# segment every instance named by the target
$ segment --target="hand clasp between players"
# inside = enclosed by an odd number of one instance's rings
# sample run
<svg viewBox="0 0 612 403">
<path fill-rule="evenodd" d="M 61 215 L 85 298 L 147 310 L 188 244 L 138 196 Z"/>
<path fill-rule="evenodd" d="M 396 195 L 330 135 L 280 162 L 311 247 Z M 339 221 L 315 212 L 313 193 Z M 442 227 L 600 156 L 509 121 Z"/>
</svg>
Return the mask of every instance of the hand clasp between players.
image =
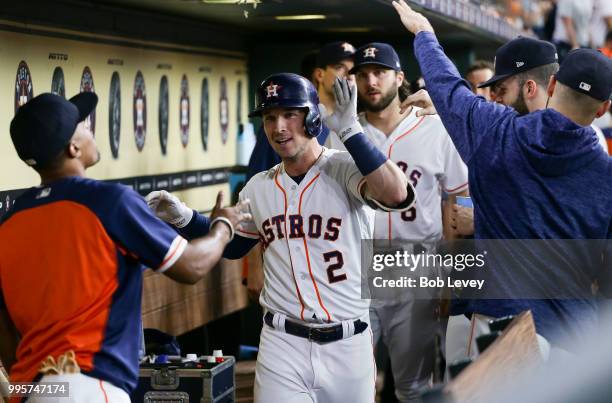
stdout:
<svg viewBox="0 0 612 403">
<path fill-rule="evenodd" d="M 150 192 L 145 198 L 148 205 L 158 218 L 179 228 L 185 227 L 191 220 L 193 216 L 193 210 L 175 196 L 166 190 Z M 234 229 L 244 222 L 252 220 L 251 213 L 248 213 L 249 205 L 249 200 L 241 201 L 234 206 L 222 208 L 223 200 L 223 192 L 220 191 L 217 196 L 216 202 L 211 215 L 211 227 L 218 222 L 222 222 L 229 226 L 231 239 L 233 237 Z"/>
</svg>

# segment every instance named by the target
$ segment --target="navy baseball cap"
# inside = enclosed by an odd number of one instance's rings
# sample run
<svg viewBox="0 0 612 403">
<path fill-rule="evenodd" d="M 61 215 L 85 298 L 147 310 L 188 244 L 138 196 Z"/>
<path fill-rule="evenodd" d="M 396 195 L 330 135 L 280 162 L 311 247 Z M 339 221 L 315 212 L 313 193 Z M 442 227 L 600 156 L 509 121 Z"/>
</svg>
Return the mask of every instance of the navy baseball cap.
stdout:
<svg viewBox="0 0 612 403">
<path fill-rule="evenodd" d="M 496 52 L 494 67 L 495 71 L 493 77 L 487 81 L 478 85 L 478 88 L 488 87 L 513 75 L 527 71 L 537 67 L 553 63 L 558 62 L 558 57 L 555 46 L 551 42 L 524 37 L 518 37 L 501 46 Z"/>
<path fill-rule="evenodd" d="M 67 101 L 61 96 L 50 93 L 44 93 L 35 97 L 19 108 L 10 125 L 10 134 L 15 148 L 20 158 L 30 166 L 43 167 L 53 159 L 59 155 L 69 142 L 73 135 L 78 124 L 85 119 L 96 107 L 98 100 L 97 95 L 91 92 L 82 92 Z"/>
<path fill-rule="evenodd" d="M 341 61 L 347 59 L 352 59 L 355 52 L 353 45 L 347 42 L 338 42 L 333 42 L 325 44 L 320 49 L 316 59 L 316 67 L 324 67 L 329 65 L 333 65 L 337 64 Z"/>
<path fill-rule="evenodd" d="M 612 60 L 596 50 L 592 49 L 577 49 L 567 54 L 556 75 L 556 80 L 576 91 L 582 93 L 600 101 L 605 101 L 611 99 L 612 93 Z"/>
<path fill-rule="evenodd" d="M 371 64 L 380 65 L 396 71 L 401 71 L 401 66 L 399 56 L 391 45 L 384 43 L 372 42 L 361 47 L 355 52 L 354 61 L 354 67 L 348 72 L 353 75 L 361 66 Z"/>
</svg>

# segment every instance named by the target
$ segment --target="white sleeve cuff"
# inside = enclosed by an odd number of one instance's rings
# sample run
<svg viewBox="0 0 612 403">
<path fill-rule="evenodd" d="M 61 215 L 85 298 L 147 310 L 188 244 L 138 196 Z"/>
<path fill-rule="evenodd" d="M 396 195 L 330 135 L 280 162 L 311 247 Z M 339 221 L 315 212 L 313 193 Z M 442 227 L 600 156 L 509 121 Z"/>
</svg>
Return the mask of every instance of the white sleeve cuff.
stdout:
<svg viewBox="0 0 612 403">
<path fill-rule="evenodd" d="M 188 243 L 186 239 L 179 235 L 173 240 L 173 241 L 161 264 L 155 271 L 159 273 L 163 273 L 175 264 L 176 262 L 182 255 Z"/>
</svg>

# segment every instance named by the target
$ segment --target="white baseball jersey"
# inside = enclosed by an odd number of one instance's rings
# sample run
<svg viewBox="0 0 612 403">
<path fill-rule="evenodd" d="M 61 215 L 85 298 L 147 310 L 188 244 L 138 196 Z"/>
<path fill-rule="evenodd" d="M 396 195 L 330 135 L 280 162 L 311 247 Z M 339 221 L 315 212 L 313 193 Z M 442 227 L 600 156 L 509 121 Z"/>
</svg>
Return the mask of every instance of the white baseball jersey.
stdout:
<svg viewBox="0 0 612 403">
<path fill-rule="evenodd" d="M 240 200 L 249 199 L 253 221 L 236 230 L 239 235 L 260 240 L 264 251 L 264 285 L 259 302 L 265 309 L 309 322 L 335 322 L 363 317 L 368 314 L 369 300 L 361 298 L 361 239 L 372 239 L 374 211 L 366 205 L 360 194 L 360 187 L 365 181 L 348 153 L 323 148 L 323 153 L 299 185 L 286 173 L 282 163 L 251 178 L 240 194 Z"/>
<path fill-rule="evenodd" d="M 417 201 L 413 207 L 403 212 L 390 212 L 376 211 L 375 239 L 396 239 L 434 241 L 441 239 L 442 235 L 441 194 L 442 190 L 451 195 L 468 189 L 467 169 L 438 116 L 416 117 L 417 106 L 388 136 L 367 122 L 364 114 L 360 114 L 360 121 L 367 136 L 386 156 L 400 167 L 415 188 Z M 332 148 L 345 149 L 338 137 L 330 135 L 327 143 Z"/>
</svg>

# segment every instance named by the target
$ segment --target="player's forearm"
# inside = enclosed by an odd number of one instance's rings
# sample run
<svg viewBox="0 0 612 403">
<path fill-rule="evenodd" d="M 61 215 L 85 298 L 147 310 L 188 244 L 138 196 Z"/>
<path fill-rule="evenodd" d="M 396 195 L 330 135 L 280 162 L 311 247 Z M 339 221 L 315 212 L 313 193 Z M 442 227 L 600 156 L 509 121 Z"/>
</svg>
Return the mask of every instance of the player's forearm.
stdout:
<svg viewBox="0 0 612 403">
<path fill-rule="evenodd" d="M 8 313 L 4 308 L 0 308 L 0 360 L 8 372 L 16 360 L 16 352 L 19 340 L 18 333 Z"/>
<path fill-rule="evenodd" d="M 370 141 L 364 133 L 356 133 L 343 143 L 351 155 L 361 174 L 365 177 L 368 191 L 368 196 L 389 207 L 394 207 L 404 202 L 407 196 L 407 179 L 396 164 L 388 160 L 386 156 Z"/>
<path fill-rule="evenodd" d="M 164 274 L 178 282 L 188 284 L 194 284 L 200 280 L 215 266 L 222 256 L 223 250 L 228 243 L 230 236 L 230 232 L 227 226 L 222 223 L 217 223 L 210 231 L 208 235 L 190 241 L 181 256 L 171 268 L 167 270 Z"/>
<path fill-rule="evenodd" d="M 383 165 L 365 177 L 369 196 L 374 199 L 389 207 L 394 207 L 404 202 L 408 195 L 407 189 L 408 183 L 405 175 L 396 164 L 388 159 Z"/>
<path fill-rule="evenodd" d="M 190 242 L 197 249 L 198 257 L 194 258 L 196 265 L 194 265 L 196 274 L 201 278 L 207 274 L 217 263 L 221 258 L 223 254 L 223 251 L 229 242 L 229 238 L 226 226 L 223 224 L 217 224 L 210 232 L 207 236 L 198 238 Z"/>
</svg>

